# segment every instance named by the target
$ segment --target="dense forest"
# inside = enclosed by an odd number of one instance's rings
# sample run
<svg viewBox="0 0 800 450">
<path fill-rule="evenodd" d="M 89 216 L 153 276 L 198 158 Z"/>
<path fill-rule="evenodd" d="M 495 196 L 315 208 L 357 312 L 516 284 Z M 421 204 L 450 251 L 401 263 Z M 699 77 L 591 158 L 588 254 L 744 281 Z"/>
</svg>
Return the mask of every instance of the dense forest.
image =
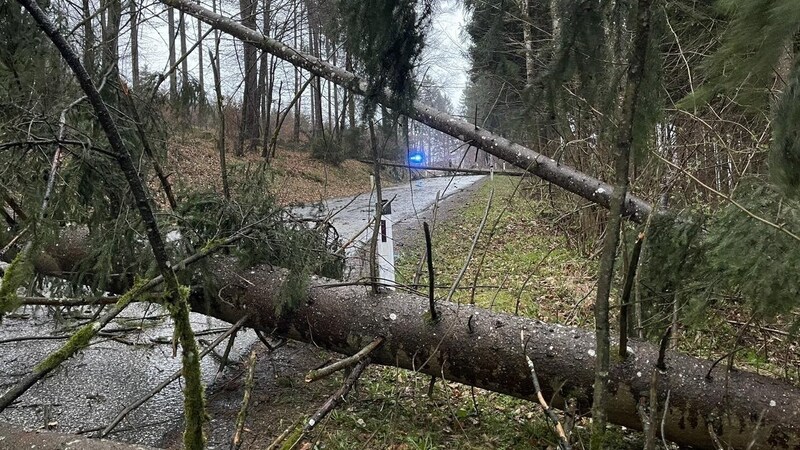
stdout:
<svg viewBox="0 0 800 450">
<path fill-rule="evenodd" d="M 553 448 L 616 448 L 611 424 L 638 430 L 644 448 L 797 448 L 800 444 L 800 362 L 796 334 L 800 324 L 800 101 L 800 4 L 791 0 L 578 0 L 463 0 L 244 0 L 228 2 L 85 0 L 0 0 L 0 268 L 0 318 L 57 297 L 56 309 L 90 305 L 98 310 L 60 347 L 3 391 L 0 412 L 85 347 L 131 303 L 148 302 L 162 306 L 174 323 L 173 349 L 181 349 L 185 448 L 204 449 L 208 418 L 191 311 L 249 327 L 280 341 L 290 338 L 353 357 L 338 398 L 345 396 L 370 361 L 448 380 L 536 402 Z M 383 170 L 390 166 L 405 167 L 413 150 L 425 149 L 425 165 L 438 170 L 513 168 L 526 199 L 537 202 L 521 220 L 545 220 L 562 247 L 592 263 L 591 329 L 541 320 L 534 314 L 519 314 L 519 300 L 532 274 L 520 286 L 516 309 L 501 312 L 474 302 L 475 276 L 471 305 L 452 299 L 467 270 L 502 271 L 473 254 L 480 236 L 491 241 L 497 227 L 487 226 L 488 207 L 452 289 L 435 288 L 430 240 L 413 283 L 431 286 L 409 292 L 383 289 L 373 266 L 362 280 L 344 280 L 343 241 L 332 239 L 324 223 L 306 228 L 274 194 L 278 157 L 306 153 L 332 167 L 354 158 L 372 166 L 378 203 L 382 176 L 403 180 L 420 176 L 420 168 Z M 462 99 L 449 97 L 456 79 L 443 76 L 434 30 L 445 10 L 464 13 L 465 54 L 469 67 Z M 169 165 L 169 155 L 178 140 L 189 136 L 214 148 L 216 183 L 201 187 Z M 280 445 L 296 446 L 337 403 L 287 433 Z M 365 251 L 374 255 L 382 212 L 376 209 L 372 244 Z M 585 439 L 567 423 L 586 428 Z"/>
</svg>

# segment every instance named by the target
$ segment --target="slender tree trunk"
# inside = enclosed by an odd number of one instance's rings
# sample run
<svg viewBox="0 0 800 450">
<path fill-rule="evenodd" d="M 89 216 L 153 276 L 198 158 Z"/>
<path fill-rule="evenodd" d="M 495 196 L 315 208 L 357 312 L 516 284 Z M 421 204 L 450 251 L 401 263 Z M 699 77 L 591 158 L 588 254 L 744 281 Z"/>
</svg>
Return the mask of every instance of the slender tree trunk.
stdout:
<svg viewBox="0 0 800 450">
<path fill-rule="evenodd" d="M 244 154 L 246 145 L 248 151 L 252 151 L 257 144 L 260 132 L 258 86 L 258 53 L 256 47 L 248 42 L 244 42 L 244 88 L 240 132 L 235 154 L 240 156 Z M 256 30 L 256 18 L 257 0 L 239 0 L 243 25 L 252 30 Z"/>
<path fill-rule="evenodd" d="M 182 10 L 179 14 L 179 24 L 180 46 L 181 55 L 183 58 L 181 64 L 181 84 L 180 88 L 185 102 L 186 100 L 185 96 L 188 94 L 189 78 L 188 66 L 187 49 L 186 18 Z M 188 107 L 188 104 L 184 104 L 183 107 Z"/>
<path fill-rule="evenodd" d="M 90 5 L 90 0 L 82 0 L 82 11 L 84 23 L 83 26 L 84 37 L 83 50 L 83 63 L 89 73 L 93 74 L 95 70 L 95 51 L 94 53 L 95 40 L 94 29 L 92 23 L 92 13 Z"/>
<path fill-rule="evenodd" d="M 169 56 L 170 74 L 169 72 L 170 94 L 170 101 L 174 104 L 178 99 L 177 76 L 176 71 L 171 69 L 175 67 L 176 61 L 176 54 L 175 43 L 176 39 L 175 22 L 175 13 L 173 7 L 167 7 L 168 13 Z"/>
<path fill-rule="evenodd" d="M 347 96 L 349 126 L 352 130 L 356 127 L 355 112 L 355 98 L 352 94 Z M 351 53 L 347 51 L 345 58 L 345 63 L 346 71 L 353 73 L 354 71 L 352 57 Z"/>
<path fill-rule="evenodd" d="M 519 0 L 523 32 L 523 38 L 526 69 L 526 87 L 531 87 L 535 81 L 535 46 L 533 38 L 533 28 L 532 19 L 530 15 L 530 0 Z"/>
<path fill-rule="evenodd" d="M 310 93 L 311 94 L 312 116 L 312 136 L 322 136 L 324 132 L 322 100 L 322 86 L 321 77 L 315 76 Z M 310 53 L 316 57 L 321 59 L 321 33 L 318 6 L 314 4 L 312 0 L 307 0 L 307 10 L 309 30 L 309 43 Z"/>
<path fill-rule="evenodd" d="M 333 133 L 336 137 L 337 141 L 340 141 L 341 136 L 341 132 L 339 116 L 339 90 L 337 85 L 328 80 L 328 85 L 329 93 L 332 92 L 333 113 L 333 117 L 331 117 L 330 108 L 331 102 L 329 97 L 329 127 L 333 129 Z M 337 44 L 334 39 L 331 43 L 331 52 L 332 62 L 335 67 L 338 63 L 338 58 Z M 331 125 L 331 120 L 333 120 Z"/>
<path fill-rule="evenodd" d="M 271 119 L 272 84 L 270 67 L 271 65 L 271 56 L 268 52 L 261 51 L 260 58 L 258 92 L 261 114 L 261 120 L 262 156 L 266 156 L 265 153 L 268 147 L 267 143 L 270 135 Z M 268 37 L 270 34 L 270 12 L 271 4 L 270 0 L 264 0 L 262 7 L 262 33 Z"/>
<path fill-rule="evenodd" d="M 198 45 L 197 49 L 198 61 L 198 69 L 199 105 L 201 120 L 205 120 L 205 108 L 207 100 L 206 95 L 204 75 L 204 64 L 203 47 L 202 43 L 203 39 L 202 26 L 202 21 L 197 20 L 197 33 Z"/>
<path fill-rule="evenodd" d="M 137 8 L 137 3 L 133 0 L 129 0 L 130 21 L 131 31 L 131 59 L 132 81 L 134 90 L 138 90 L 140 83 L 139 56 L 139 12 Z"/>
<path fill-rule="evenodd" d="M 293 134 L 293 142 L 299 143 L 300 139 L 301 111 L 302 96 L 298 97 L 294 107 Z M 302 3 L 301 3 L 295 7 L 293 17 L 293 44 L 294 48 L 299 48 L 298 45 L 302 46 L 302 36 L 299 36 L 298 29 L 299 23 L 298 16 L 302 17 L 301 11 Z M 302 82 L 300 68 L 295 65 L 294 74 L 294 88 L 295 96 L 297 96 L 300 91 Z"/>
<path fill-rule="evenodd" d="M 608 390 L 610 355 L 609 302 L 614 275 L 614 267 L 621 226 L 624 200 L 628 190 L 630 163 L 633 141 L 633 130 L 639 99 L 640 86 L 643 80 L 651 32 L 651 0 L 638 0 L 636 14 L 631 16 L 637 19 L 632 50 L 616 139 L 616 184 L 612 198 L 599 269 L 595 307 L 596 358 L 595 363 L 595 378 L 592 411 L 592 428 L 591 449 L 598 449 L 606 448 L 605 437 L 609 394 Z"/>
<path fill-rule="evenodd" d="M 226 135 L 226 124 L 223 101 L 220 72 L 218 62 L 218 57 L 214 57 L 209 50 L 216 95 L 216 101 L 219 125 L 217 139 L 217 150 L 219 155 L 221 180 L 223 189 L 223 195 L 225 199 L 230 199 L 230 193 L 227 175 L 226 152 L 225 133 Z M 220 40 L 216 38 L 215 43 L 215 52 L 218 53 Z"/>
<path fill-rule="evenodd" d="M 102 73 L 109 73 L 109 78 L 115 81 L 119 79 L 119 69 L 118 65 L 119 59 L 118 41 L 122 12 L 121 0 L 105 0 L 100 4 L 105 6 L 106 14 L 105 26 L 103 28 L 103 34 Z"/>
</svg>

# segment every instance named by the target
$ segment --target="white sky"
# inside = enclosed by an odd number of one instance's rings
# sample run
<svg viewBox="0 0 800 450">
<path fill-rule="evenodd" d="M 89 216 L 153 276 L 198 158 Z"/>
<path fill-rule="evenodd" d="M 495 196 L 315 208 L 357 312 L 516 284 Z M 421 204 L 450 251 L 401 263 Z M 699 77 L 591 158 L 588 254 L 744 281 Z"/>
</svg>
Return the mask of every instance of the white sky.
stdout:
<svg viewBox="0 0 800 450">
<path fill-rule="evenodd" d="M 469 42 L 467 35 L 463 32 L 467 19 L 462 0 L 443 0 L 436 3 L 432 22 L 422 60 L 423 72 L 427 67 L 427 73 L 431 79 L 436 80 L 439 86 L 447 95 L 456 111 L 461 109 L 463 93 L 468 79 L 467 72 L 470 66 L 467 56 Z"/>
</svg>

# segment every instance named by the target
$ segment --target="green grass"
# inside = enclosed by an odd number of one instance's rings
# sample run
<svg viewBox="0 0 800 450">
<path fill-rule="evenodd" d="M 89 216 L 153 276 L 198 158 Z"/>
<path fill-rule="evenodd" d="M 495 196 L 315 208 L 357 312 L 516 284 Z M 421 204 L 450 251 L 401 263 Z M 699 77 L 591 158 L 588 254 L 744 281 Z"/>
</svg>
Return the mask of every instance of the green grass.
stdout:
<svg viewBox="0 0 800 450">
<path fill-rule="evenodd" d="M 493 201 L 472 258 L 452 301 L 473 303 L 472 286 L 475 285 L 474 304 L 497 311 L 513 313 L 518 309 L 520 315 L 568 324 L 583 325 L 590 315 L 577 301 L 587 296 L 593 289 L 594 263 L 569 250 L 566 244 L 539 214 L 548 206 L 540 202 L 526 198 L 517 189 L 518 178 L 496 177 L 494 181 L 487 181 L 457 216 L 435 226 L 433 233 L 433 256 L 437 298 L 444 298 L 463 266 L 493 189 Z M 421 244 L 399 255 L 397 267 L 398 280 L 402 283 L 411 283 L 424 248 Z M 421 286 L 429 283 L 425 268 L 420 278 Z M 417 288 L 426 291 L 424 287 Z"/>
</svg>

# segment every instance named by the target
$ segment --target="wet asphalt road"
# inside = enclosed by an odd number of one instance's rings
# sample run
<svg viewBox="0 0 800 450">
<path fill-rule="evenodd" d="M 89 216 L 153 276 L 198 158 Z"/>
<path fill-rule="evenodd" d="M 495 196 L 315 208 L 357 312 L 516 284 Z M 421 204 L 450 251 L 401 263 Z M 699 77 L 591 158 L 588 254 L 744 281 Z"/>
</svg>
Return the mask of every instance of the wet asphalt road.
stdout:
<svg viewBox="0 0 800 450">
<path fill-rule="evenodd" d="M 54 430 L 71 433 L 102 428 L 127 405 L 150 390 L 180 367 L 180 358 L 172 356 L 171 346 L 162 342 L 170 342 L 172 328 L 165 312 L 156 306 L 142 304 L 131 307 L 108 328 L 134 329 L 119 335 L 120 341 L 101 337 L 84 351 L 64 364 L 49 377 L 35 385 L 14 404 L 0 414 L 0 420 L 33 429 L 41 428 L 48 422 Z M 53 320 L 52 312 L 46 308 L 27 307 L 5 318 L 0 325 L 0 393 L 19 380 L 65 340 L 30 340 L 18 342 L 3 342 L 9 339 L 28 336 L 60 336 L 69 334 L 69 326 L 78 323 L 73 319 Z M 166 433 L 180 425 L 183 399 L 180 382 L 175 382 L 144 404 L 119 425 L 109 438 L 149 445 L 160 445 Z M 393 199 L 392 220 L 400 226 L 416 226 L 418 215 L 433 205 L 438 194 L 445 198 L 473 185 L 481 176 L 422 179 L 383 189 L 383 198 Z M 295 213 L 308 217 L 330 217 L 343 242 L 353 239 L 364 243 L 369 236 L 369 231 L 362 232 L 374 213 L 375 195 L 368 193 L 353 197 L 329 200 L 320 205 L 295 208 Z M 240 360 L 256 340 L 252 331 L 239 334 L 231 356 L 233 360 Z M 224 331 L 229 324 L 192 313 L 193 326 L 196 331 L 215 329 Z M 212 383 L 219 361 L 210 356 L 204 359 L 202 365 L 205 383 Z M 209 335 L 201 337 L 210 343 L 217 335 Z M 225 345 L 224 341 L 218 348 L 220 355 Z"/>
<path fill-rule="evenodd" d="M 470 187 L 485 176 L 459 176 L 457 177 L 442 177 L 421 179 L 382 189 L 382 199 L 392 201 L 392 222 L 398 227 L 417 227 L 421 230 L 423 225 L 419 216 L 424 211 L 432 207 L 436 200 L 438 194 L 441 200 Z M 328 200 L 319 205 L 294 208 L 295 212 L 303 216 L 323 219 L 332 215 L 331 221 L 345 243 L 354 238 L 364 243 L 371 234 L 371 230 L 364 230 L 374 215 L 376 195 L 372 192 L 350 197 Z"/>
</svg>

